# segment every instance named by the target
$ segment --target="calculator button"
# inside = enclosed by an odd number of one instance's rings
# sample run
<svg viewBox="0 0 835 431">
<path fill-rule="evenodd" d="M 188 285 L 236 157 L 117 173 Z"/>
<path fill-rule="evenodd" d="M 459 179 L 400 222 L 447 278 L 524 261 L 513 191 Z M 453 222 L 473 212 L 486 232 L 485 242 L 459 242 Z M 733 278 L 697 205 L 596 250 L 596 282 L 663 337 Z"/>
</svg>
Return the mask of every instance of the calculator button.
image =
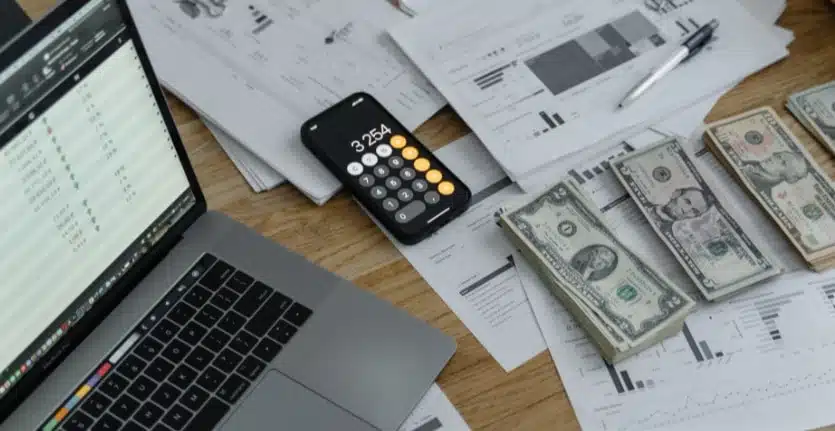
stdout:
<svg viewBox="0 0 835 431">
<path fill-rule="evenodd" d="M 418 157 L 419 153 L 417 149 L 414 147 L 407 147 L 403 149 L 402 154 L 404 159 L 409 160 L 414 160 Z"/>
<path fill-rule="evenodd" d="M 397 195 L 398 199 L 399 199 L 405 203 L 410 201 L 414 198 L 414 194 L 411 190 L 407 189 L 402 189 L 398 191 Z"/>
<path fill-rule="evenodd" d="M 371 189 L 370 193 L 372 197 L 376 199 L 380 199 L 384 198 L 387 194 L 387 192 L 385 188 L 381 186 L 376 186 Z"/>
<path fill-rule="evenodd" d="M 433 184 L 437 184 L 441 181 L 443 177 L 440 171 L 433 169 L 426 173 L 426 177 L 427 181 Z"/>
<path fill-rule="evenodd" d="M 416 192 L 420 193 L 425 192 L 428 188 L 428 186 L 427 182 L 421 179 L 417 179 L 419 180 L 415 180 L 412 184 L 412 189 Z"/>
<path fill-rule="evenodd" d="M 353 162 L 348 165 L 347 170 L 350 175 L 356 176 L 360 175 L 363 171 L 364 169 L 362 165 L 358 162 Z"/>
<path fill-rule="evenodd" d="M 375 175 L 379 178 L 384 178 L 389 175 L 390 171 L 389 168 L 384 165 L 379 165 L 375 167 L 374 167 L 373 171 Z"/>
<path fill-rule="evenodd" d="M 424 198 L 425 202 L 431 205 L 437 204 L 440 200 L 440 196 L 437 192 L 433 191 L 432 191 L 425 193 Z"/>
<path fill-rule="evenodd" d="M 407 181 L 411 181 L 412 180 L 416 177 L 416 173 L 414 169 L 409 168 L 405 168 L 400 172 L 400 176 L 403 180 Z"/>
<path fill-rule="evenodd" d="M 390 158 L 388 162 L 388 163 L 391 168 L 395 169 L 399 169 L 403 167 L 405 163 L 403 159 L 397 156 Z"/>
<path fill-rule="evenodd" d="M 448 181 L 444 181 L 439 184 L 438 189 L 439 193 L 445 196 L 448 196 L 453 194 L 455 190 L 455 189 L 454 185 L 450 182 Z"/>
<path fill-rule="evenodd" d="M 426 211 L 426 206 L 423 202 L 419 201 L 414 201 L 395 214 L 395 220 L 399 223 L 404 224 L 409 222 L 414 219 L 421 214 Z"/>
<path fill-rule="evenodd" d="M 369 174 L 364 174 L 359 178 L 359 182 L 361 186 L 365 187 L 369 187 L 375 184 L 375 177 Z"/>
<path fill-rule="evenodd" d="M 388 211 L 395 211 L 399 208 L 400 204 L 399 203 L 396 199 L 392 198 L 388 198 L 383 201 L 383 208 Z"/>
<path fill-rule="evenodd" d="M 385 158 L 391 156 L 393 152 L 392 148 L 390 146 L 383 144 L 376 146 L 376 152 L 379 157 Z"/>
<path fill-rule="evenodd" d="M 426 172 L 430 167 L 430 162 L 425 158 L 417 158 L 419 159 L 415 160 L 414 165 L 415 169 L 420 172 Z"/>
<path fill-rule="evenodd" d="M 385 183 L 387 188 L 391 190 L 395 190 L 401 187 L 402 183 L 400 179 L 396 177 L 391 177 L 387 178 Z"/>
<path fill-rule="evenodd" d="M 371 167 L 377 164 L 379 160 L 377 156 L 373 154 L 369 153 L 362 155 L 362 163 L 366 166 Z"/>
<path fill-rule="evenodd" d="M 390 139 L 390 143 L 392 147 L 396 149 L 400 149 L 406 146 L 407 142 L 406 138 L 400 135 L 395 135 Z"/>
</svg>

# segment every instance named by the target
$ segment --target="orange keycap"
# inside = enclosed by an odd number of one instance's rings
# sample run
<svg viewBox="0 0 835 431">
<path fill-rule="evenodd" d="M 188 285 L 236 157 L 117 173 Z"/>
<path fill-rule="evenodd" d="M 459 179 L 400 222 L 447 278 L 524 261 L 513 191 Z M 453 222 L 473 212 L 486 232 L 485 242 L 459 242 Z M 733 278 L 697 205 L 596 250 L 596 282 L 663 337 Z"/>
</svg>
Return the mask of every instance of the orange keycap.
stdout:
<svg viewBox="0 0 835 431">
<path fill-rule="evenodd" d="M 440 171 L 434 169 L 427 172 L 426 177 L 427 181 L 431 183 L 435 184 L 439 183 L 442 179 L 443 177 Z"/>
<path fill-rule="evenodd" d="M 418 158 L 420 159 L 415 160 L 414 165 L 415 169 L 420 172 L 426 172 L 430 167 L 430 163 L 427 159 L 423 158 Z"/>
<path fill-rule="evenodd" d="M 400 135 L 395 135 L 390 139 L 390 143 L 392 147 L 396 149 L 400 149 L 406 146 L 407 142 L 406 138 Z"/>
<path fill-rule="evenodd" d="M 439 184 L 438 188 L 438 192 L 443 195 L 446 196 L 452 195 L 454 193 L 455 189 L 454 185 L 450 182 L 448 181 L 444 181 Z"/>
<path fill-rule="evenodd" d="M 418 157 L 419 153 L 417 149 L 413 147 L 407 147 L 403 149 L 402 154 L 404 159 L 409 160 L 414 160 Z"/>
</svg>

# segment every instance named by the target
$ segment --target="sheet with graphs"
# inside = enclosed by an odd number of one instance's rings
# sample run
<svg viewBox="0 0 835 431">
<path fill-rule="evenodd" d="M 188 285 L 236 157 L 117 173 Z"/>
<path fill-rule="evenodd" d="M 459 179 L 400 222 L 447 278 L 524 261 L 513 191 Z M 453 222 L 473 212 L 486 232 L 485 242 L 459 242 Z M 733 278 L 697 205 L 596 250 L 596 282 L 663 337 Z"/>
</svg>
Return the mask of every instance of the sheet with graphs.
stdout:
<svg viewBox="0 0 835 431">
<path fill-rule="evenodd" d="M 688 319 L 681 333 L 616 366 L 605 364 L 585 334 L 542 284 L 526 262 L 517 262 L 517 269 L 542 332 L 581 425 L 587 430 L 798 429 L 809 429 L 835 422 L 835 414 L 826 401 L 835 398 L 835 336 L 831 329 L 835 321 L 835 272 L 820 274 L 805 271 L 799 259 L 777 230 L 703 147 L 700 141 L 691 141 L 695 162 L 717 192 L 726 195 L 725 202 L 733 203 L 745 218 L 739 221 L 776 248 L 774 252 L 791 272 L 722 303 L 704 305 Z M 617 227 L 617 233 L 638 252 L 648 257 L 671 278 L 685 286 L 692 285 L 664 248 L 629 197 L 609 171 L 602 167 L 599 160 L 592 160 L 571 173 Z"/>
<path fill-rule="evenodd" d="M 698 0 L 657 2 L 640 0 L 522 0 L 507 2 L 500 0 L 461 0 L 438 6 L 388 30 L 400 46 L 449 101 L 514 181 L 567 155 L 589 147 L 623 131 L 654 123 L 726 87 L 788 55 L 783 42 L 775 35 L 770 24 L 761 23 L 736 1 Z M 615 107 L 628 90 L 702 24 L 716 17 L 722 23 L 707 51 L 687 62 L 628 109 L 619 110 Z"/>
<path fill-rule="evenodd" d="M 398 431 L 470 431 L 469 427 L 454 406 L 449 400 L 438 385 L 434 384 L 427 393 L 412 413 L 400 427 Z"/>
</svg>

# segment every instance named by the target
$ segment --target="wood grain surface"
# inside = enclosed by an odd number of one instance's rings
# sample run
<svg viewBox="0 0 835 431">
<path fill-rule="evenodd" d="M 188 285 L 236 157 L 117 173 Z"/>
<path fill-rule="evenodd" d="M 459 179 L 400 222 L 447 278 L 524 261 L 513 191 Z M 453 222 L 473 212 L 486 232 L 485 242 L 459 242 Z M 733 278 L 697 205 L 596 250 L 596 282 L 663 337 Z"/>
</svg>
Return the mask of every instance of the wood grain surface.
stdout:
<svg viewBox="0 0 835 431">
<path fill-rule="evenodd" d="M 474 430 L 576 430 L 580 428 L 550 355 L 545 352 L 511 373 L 505 373 L 461 322 L 348 196 L 342 193 L 322 207 L 317 207 L 290 185 L 262 194 L 253 193 L 209 132 L 190 109 L 170 94 L 168 100 L 211 209 L 221 211 L 326 268 L 393 303 L 455 338 L 458 343 L 458 351 L 439 379 L 440 385 Z M 770 105 L 778 111 L 829 173 L 833 172 L 832 157 L 783 108 L 790 93 L 835 79 L 835 11 L 828 0 L 789 0 L 788 8 L 778 23 L 794 31 L 796 39 L 790 46 L 789 58 L 745 80 L 722 99 L 709 115 L 708 120 L 716 120 L 762 105 Z M 451 109 L 445 108 L 418 130 L 417 136 L 431 148 L 436 149 L 468 133 L 468 128 Z M 34 19 L 54 7 L 55 0 L 18 0 Z"/>
</svg>

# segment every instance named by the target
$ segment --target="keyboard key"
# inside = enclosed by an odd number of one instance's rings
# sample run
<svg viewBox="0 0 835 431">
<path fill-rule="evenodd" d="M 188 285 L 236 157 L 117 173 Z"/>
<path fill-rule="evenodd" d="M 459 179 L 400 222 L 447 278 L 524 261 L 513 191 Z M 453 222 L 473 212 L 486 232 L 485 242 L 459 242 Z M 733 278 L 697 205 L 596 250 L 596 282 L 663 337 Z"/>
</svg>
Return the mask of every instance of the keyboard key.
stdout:
<svg viewBox="0 0 835 431">
<path fill-rule="evenodd" d="M 210 299 L 211 295 L 210 291 L 198 285 L 191 288 L 189 292 L 183 299 L 186 302 L 196 308 L 200 308 Z"/>
<path fill-rule="evenodd" d="M 90 430 L 93 424 L 94 420 L 88 415 L 81 411 L 76 411 L 67 421 L 64 426 L 63 429 L 67 431 L 85 431 Z"/>
<path fill-rule="evenodd" d="M 229 373 L 233 372 L 235 369 L 243 359 L 242 356 L 227 348 L 221 353 L 218 356 L 213 363 L 213 365 L 222 371 Z"/>
<path fill-rule="evenodd" d="M 192 410 L 195 411 L 199 410 L 209 397 L 209 394 L 202 389 L 197 386 L 191 386 L 184 394 L 181 398 L 180 401 L 183 405 Z"/>
<path fill-rule="evenodd" d="M 119 430 L 122 424 L 118 419 L 111 414 L 107 413 L 102 418 L 98 420 L 92 428 L 93 431 L 114 431 Z"/>
<path fill-rule="evenodd" d="M 307 320 L 312 314 L 312 310 L 298 303 L 294 303 L 287 312 L 283 318 L 292 323 L 297 327 L 301 327 Z"/>
<path fill-rule="evenodd" d="M 203 431 L 213 429 L 230 410 L 230 406 L 217 398 L 211 398 L 194 418 L 185 430 L 190 431 Z"/>
<path fill-rule="evenodd" d="M 233 404 L 237 402 L 250 385 L 250 383 L 245 379 L 236 374 L 232 374 L 223 384 L 217 392 L 218 397 L 231 404 Z"/>
<path fill-rule="evenodd" d="M 224 287 L 217 292 L 212 298 L 210 302 L 214 305 L 223 310 L 228 310 L 239 299 L 239 295 L 230 289 Z"/>
<path fill-rule="evenodd" d="M 174 405 L 163 418 L 161 422 L 176 430 L 182 430 L 191 418 L 192 418 L 193 414 L 180 405 Z"/>
<path fill-rule="evenodd" d="M 148 402 L 142 406 L 136 414 L 134 418 L 140 424 L 150 428 L 161 418 L 164 412 L 161 408 L 152 403 Z"/>
<path fill-rule="evenodd" d="M 218 261 L 203 277 L 200 281 L 201 284 L 210 290 L 215 291 L 222 285 L 224 281 L 231 276 L 234 270 L 230 265 L 222 261 Z"/>
<path fill-rule="evenodd" d="M 99 386 L 99 390 L 111 398 L 117 398 L 127 387 L 129 383 L 127 379 L 117 374 L 113 373 L 112 375 Z"/>
<path fill-rule="evenodd" d="M 129 379 L 134 379 L 145 367 L 147 363 L 138 357 L 134 355 L 128 355 L 117 368 L 118 372 Z"/>
<path fill-rule="evenodd" d="M 100 417 L 104 412 L 110 405 L 112 401 L 100 393 L 94 392 L 88 399 L 81 407 L 81 411 L 82 410 L 94 417 Z"/>
<path fill-rule="evenodd" d="M 257 310 L 267 299 L 273 290 L 267 286 L 260 282 L 256 282 L 243 296 L 234 306 L 233 309 L 247 317 L 252 316 Z"/>
<path fill-rule="evenodd" d="M 178 337 L 183 340 L 187 343 L 191 345 L 196 345 L 208 331 L 207 329 L 196 322 L 192 321 L 187 324 L 179 333 Z"/>
<path fill-rule="evenodd" d="M 198 373 L 189 367 L 185 365 L 180 365 L 171 376 L 169 379 L 170 382 L 182 390 L 186 390 L 190 384 L 194 382 L 198 375 Z"/>
<path fill-rule="evenodd" d="M 158 424 L 154 426 L 155 427 L 150 430 L 152 431 L 172 431 L 171 428 L 168 427 L 160 423 L 158 423 Z"/>
<path fill-rule="evenodd" d="M 156 389 L 158 385 L 146 376 L 144 375 L 138 377 L 130 387 L 129 387 L 127 392 L 131 395 L 140 400 L 144 400 L 148 398 L 151 394 Z"/>
<path fill-rule="evenodd" d="M 164 351 L 163 349 L 162 355 L 169 360 L 174 363 L 178 363 L 184 359 L 189 352 L 191 348 L 182 341 L 178 339 L 174 339 L 168 346 Z"/>
<path fill-rule="evenodd" d="M 245 331 L 241 331 L 241 332 L 237 334 L 230 344 L 230 347 L 234 350 L 243 355 L 247 355 L 252 349 L 254 347 L 258 340 L 257 338 Z"/>
<path fill-rule="evenodd" d="M 125 426 L 119 431 L 145 431 L 147 430 L 134 421 L 129 422 L 125 424 Z"/>
<path fill-rule="evenodd" d="M 186 359 L 186 363 L 190 365 L 199 371 L 202 371 L 213 359 L 215 355 L 203 347 L 201 346 L 197 346 Z"/>
<path fill-rule="evenodd" d="M 292 300 L 281 294 L 276 292 L 252 318 L 245 327 L 250 332 L 259 337 L 265 335 L 286 310 L 290 307 Z"/>
<path fill-rule="evenodd" d="M 230 334 L 235 334 L 246 323 L 246 319 L 242 316 L 234 311 L 231 310 L 218 322 L 217 327 L 225 331 Z"/>
<path fill-rule="evenodd" d="M 198 379 L 196 383 L 205 389 L 210 392 L 214 392 L 221 384 L 225 380 L 226 376 L 220 371 L 216 368 L 211 366 L 206 370 L 202 374 Z"/>
<path fill-rule="evenodd" d="M 244 293 L 254 281 L 252 277 L 243 272 L 239 270 L 227 281 L 226 285 L 233 290 L 240 294 Z"/>
<path fill-rule="evenodd" d="M 124 395 L 117 399 L 109 410 L 113 414 L 119 418 L 123 420 L 128 420 L 134 413 L 140 405 L 140 403 L 129 396 Z"/>
<path fill-rule="evenodd" d="M 162 344 L 155 340 L 149 337 L 145 337 L 135 350 L 134 353 L 147 361 L 153 360 L 159 353 L 162 348 Z"/>
<path fill-rule="evenodd" d="M 209 254 L 204 254 L 200 259 L 188 273 L 186 278 L 188 278 L 192 283 L 197 281 L 217 260 L 217 258 Z"/>
<path fill-rule="evenodd" d="M 201 344 L 211 351 L 216 352 L 220 352 L 224 347 L 230 340 L 231 338 L 229 335 L 218 329 L 214 329 L 209 332 L 203 340 Z"/>
<path fill-rule="evenodd" d="M 253 380 L 257 378 L 265 368 L 266 364 L 252 356 L 248 356 L 241 364 L 238 368 L 237 372 L 250 380 Z"/>
<path fill-rule="evenodd" d="M 258 357 L 266 362 L 269 362 L 273 360 L 281 350 L 282 346 L 270 339 L 265 338 L 256 346 L 252 353 L 254 355 Z"/>
<path fill-rule="evenodd" d="M 283 344 L 287 344 L 297 331 L 297 328 L 286 321 L 282 319 L 276 325 L 269 333 L 270 337 Z"/>
<path fill-rule="evenodd" d="M 163 343 L 167 343 L 176 335 L 179 330 L 179 326 L 167 319 L 163 319 L 154 329 L 151 334 L 155 338 Z"/>
<path fill-rule="evenodd" d="M 193 316 L 197 313 L 197 309 L 183 302 L 178 302 L 167 315 L 166 317 L 181 326 L 185 324 L 190 321 Z"/>
<path fill-rule="evenodd" d="M 173 371 L 174 365 L 166 360 L 158 356 L 146 369 L 145 374 L 155 381 L 160 382 L 164 381 L 167 376 Z"/>
<path fill-rule="evenodd" d="M 151 398 L 153 401 L 162 406 L 169 406 L 175 402 L 181 395 L 182 391 L 178 389 L 169 383 L 164 383 L 156 390 Z"/>
<path fill-rule="evenodd" d="M 213 327 L 218 320 L 223 316 L 223 311 L 214 306 L 210 304 L 206 304 L 200 311 L 194 319 L 196 321 L 200 323 L 209 328 Z"/>
</svg>

